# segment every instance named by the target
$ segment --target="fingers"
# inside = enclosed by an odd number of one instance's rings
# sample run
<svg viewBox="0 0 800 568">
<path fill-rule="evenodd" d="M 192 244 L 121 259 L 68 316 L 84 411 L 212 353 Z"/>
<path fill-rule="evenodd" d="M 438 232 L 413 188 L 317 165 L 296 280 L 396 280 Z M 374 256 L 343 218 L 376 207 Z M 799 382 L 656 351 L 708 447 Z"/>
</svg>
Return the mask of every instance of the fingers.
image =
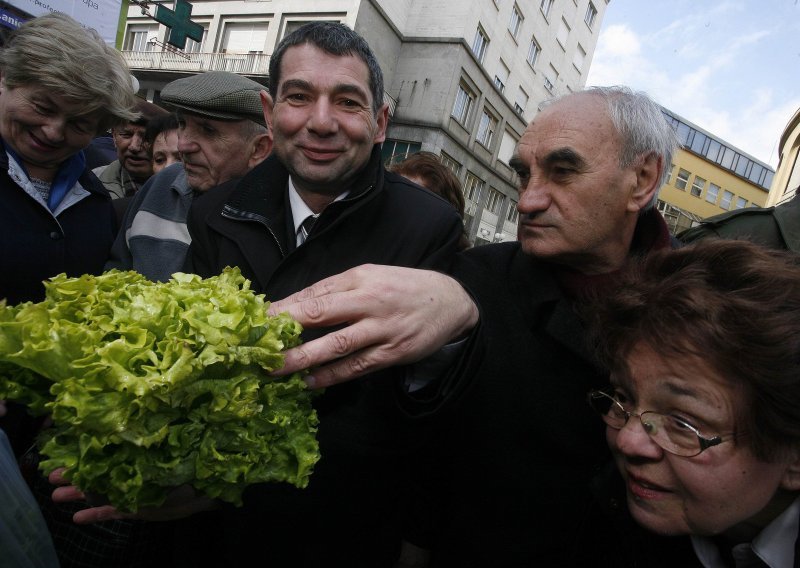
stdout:
<svg viewBox="0 0 800 568">
<path fill-rule="evenodd" d="M 113 506 L 105 505 L 106 506 L 95 507 L 84 509 L 75 513 L 73 516 L 73 521 L 77 524 L 91 524 L 111 520 L 129 518 L 130 516 L 116 510 Z"/>
<path fill-rule="evenodd" d="M 276 315 L 287 310 L 293 317 L 304 316 L 306 311 L 311 318 L 323 312 L 314 308 L 316 299 L 324 298 L 328 295 L 351 290 L 354 285 L 354 277 L 358 267 L 322 280 L 279 301 L 272 302 L 268 311 L 269 315 Z M 305 307 L 298 309 L 297 305 Z"/>
<path fill-rule="evenodd" d="M 51 496 L 54 502 L 62 503 L 83 500 L 85 499 L 85 495 L 76 487 L 72 485 L 67 485 L 54 489 Z"/>
<path fill-rule="evenodd" d="M 349 355 L 362 349 L 378 339 L 375 335 L 371 336 L 367 333 L 360 331 L 369 324 L 357 323 L 344 329 L 330 333 L 322 337 L 289 350 L 284 355 L 284 366 L 272 373 L 277 376 L 281 376 L 305 369 L 312 368 L 335 359 Z"/>
<path fill-rule="evenodd" d="M 62 467 L 54 470 L 48 475 L 48 480 L 50 484 L 57 485 L 66 485 L 70 484 L 70 481 L 66 480 L 63 475 L 67 468 Z"/>
</svg>

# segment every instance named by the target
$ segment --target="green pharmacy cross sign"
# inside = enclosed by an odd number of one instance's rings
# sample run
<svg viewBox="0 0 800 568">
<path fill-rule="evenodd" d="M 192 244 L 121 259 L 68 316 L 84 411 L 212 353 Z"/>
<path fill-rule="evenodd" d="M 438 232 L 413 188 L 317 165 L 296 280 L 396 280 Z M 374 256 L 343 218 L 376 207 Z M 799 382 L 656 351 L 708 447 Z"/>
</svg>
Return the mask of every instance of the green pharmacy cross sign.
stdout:
<svg viewBox="0 0 800 568">
<path fill-rule="evenodd" d="M 154 19 L 171 29 L 167 43 L 179 49 L 184 49 L 187 37 L 192 39 L 199 43 L 202 41 L 204 31 L 202 26 L 190 20 L 192 8 L 192 4 L 185 0 L 176 0 L 174 11 L 160 4 L 157 7 Z"/>
</svg>

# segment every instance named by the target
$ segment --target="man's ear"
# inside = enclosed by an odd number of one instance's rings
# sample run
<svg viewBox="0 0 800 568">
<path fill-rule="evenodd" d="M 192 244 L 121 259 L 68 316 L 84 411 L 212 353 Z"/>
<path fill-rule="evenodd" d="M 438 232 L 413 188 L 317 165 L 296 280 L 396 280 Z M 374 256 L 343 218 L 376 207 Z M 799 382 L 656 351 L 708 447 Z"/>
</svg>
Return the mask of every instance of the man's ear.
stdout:
<svg viewBox="0 0 800 568">
<path fill-rule="evenodd" d="M 631 193 L 628 207 L 629 211 L 636 212 L 642 211 L 650 204 L 660 188 L 663 161 L 663 157 L 653 152 L 641 157 L 635 169 L 636 179 L 636 184 Z"/>
<path fill-rule="evenodd" d="M 800 491 L 800 452 L 795 452 L 794 461 L 788 465 L 781 481 L 781 487 L 786 490 L 795 492 Z"/>
<path fill-rule="evenodd" d="M 253 140 L 251 154 L 248 163 L 249 168 L 253 168 L 267 158 L 271 152 L 273 145 L 273 140 L 270 129 L 270 132 L 256 136 Z"/>
<path fill-rule="evenodd" d="M 384 142 L 386 138 L 386 132 L 388 125 L 388 117 L 389 107 L 388 103 L 384 103 L 376 115 L 376 120 L 377 126 L 373 142 L 375 144 Z"/>
<path fill-rule="evenodd" d="M 272 130 L 273 106 L 274 106 L 272 98 L 267 91 L 263 90 L 259 92 L 265 121 L 271 134 Z"/>
</svg>

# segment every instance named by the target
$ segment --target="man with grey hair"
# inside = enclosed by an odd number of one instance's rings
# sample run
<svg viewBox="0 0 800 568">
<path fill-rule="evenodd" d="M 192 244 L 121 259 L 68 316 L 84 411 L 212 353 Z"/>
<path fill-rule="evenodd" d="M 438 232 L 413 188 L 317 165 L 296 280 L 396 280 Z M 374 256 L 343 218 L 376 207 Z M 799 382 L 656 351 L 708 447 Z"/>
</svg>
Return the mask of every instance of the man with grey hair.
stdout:
<svg viewBox="0 0 800 568">
<path fill-rule="evenodd" d="M 161 102 L 176 108 L 179 116 L 178 147 L 183 163 L 170 166 L 151 178 L 133 198 L 111 251 L 111 256 L 105 268 L 132 269 L 155 281 L 165 281 L 183 268 L 191 240 L 186 223 L 189 209 L 195 197 L 222 183 L 240 178 L 267 158 L 272 147 L 261 105 L 259 94 L 263 86 L 236 73 L 210 72 L 176 80 L 166 85 L 161 92 Z"/>
<path fill-rule="evenodd" d="M 607 377 L 588 353 L 582 323 L 573 308 L 583 296 L 612 285 L 613 275 L 633 258 L 672 244 L 666 225 L 653 206 L 677 141 L 658 106 L 644 95 L 620 87 L 592 89 L 564 96 L 543 108 L 521 138 L 511 164 L 519 178 L 519 242 L 477 247 L 460 255 L 452 273 L 470 294 L 449 277 L 431 272 L 392 267 L 360 267 L 328 279 L 272 306 L 274 312 L 288 311 L 305 326 L 346 322 L 350 325 L 288 352 L 284 372 L 311 365 L 324 365 L 312 371 L 311 386 L 325 386 L 386 366 L 412 362 L 461 336 L 467 339 L 459 360 L 449 365 L 448 373 L 401 400 L 409 414 L 440 417 L 427 460 L 415 465 L 413 478 L 420 483 L 406 532 L 405 565 L 474 566 L 592 565 L 591 550 L 577 542 L 591 498 L 590 483 L 599 466 L 609 459 L 602 424 L 598 424 L 585 401 L 587 390 L 606 385 Z"/>
</svg>

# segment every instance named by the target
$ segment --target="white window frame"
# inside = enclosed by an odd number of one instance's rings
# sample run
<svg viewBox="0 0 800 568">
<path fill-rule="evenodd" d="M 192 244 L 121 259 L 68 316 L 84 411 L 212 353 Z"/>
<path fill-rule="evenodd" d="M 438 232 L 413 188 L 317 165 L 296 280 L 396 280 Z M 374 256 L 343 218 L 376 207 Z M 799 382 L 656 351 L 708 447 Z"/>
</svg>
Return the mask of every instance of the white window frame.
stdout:
<svg viewBox="0 0 800 568">
<path fill-rule="evenodd" d="M 691 176 L 691 173 L 683 168 L 679 168 L 679 171 L 676 177 L 675 182 L 675 187 L 680 190 L 685 191 L 688 184 L 689 177 Z M 685 173 L 685 176 L 681 175 Z"/>
<path fill-rule="evenodd" d="M 454 119 L 464 126 L 466 127 L 471 117 L 471 113 L 472 107 L 477 97 L 474 92 L 464 82 L 460 82 L 459 88 L 451 115 Z"/>
<path fill-rule="evenodd" d="M 511 17 L 509 22 L 508 29 L 515 41 L 524 20 L 524 16 L 519 8 L 516 3 L 515 3 L 512 9 Z"/>
<path fill-rule="evenodd" d="M 475 204 L 479 203 L 485 182 L 481 179 L 471 172 L 467 171 L 464 187 L 464 196 L 467 201 Z"/>
<path fill-rule="evenodd" d="M 488 35 L 479 23 L 472 45 L 472 51 L 480 63 L 483 63 L 490 40 Z"/>
<path fill-rule="evenodd" d="M 719 206 L 725 210 L 729 210 L 734 196 L 734 194 L 728 190 L 723 190 L 722 198 L 721 198 Z"/>
<path fill-rule="evenodd" d="M 541 0 L 540 5 L 540 9 L 546 19 L 548 19 L 555 0 Z"/>
<path fill-rule="evenodd" d="M 720 190 L 720 186 L 710 182 L 709 187 L 706 194 L 705 200 L 712 204 L 716 204 L 719 194 Z"/>
<path fill-rule="evenodd" d="M 690 192 L 691 195 L 700 198 L 702 195 L 707 180 L 696 175 L 695 175 Z"/>
<path fill-rule="evenodd" d="M 532 36 L 531 39 L 526 60 L 531 67 L 534 68 L 536 62 L 542 50 L 540 45 L 537 41 L 535 37 Z"/>
<path fill-rule="evenodd" d="M 485 207 L 485 210 L 492 214 L 497 215 L 498 209 L 501 207 L 505 197 L 503 193 L 490 186 Z"/>
<path fill-rule="evenodd" d="M 484 108 L 481 117 L 476 137 L 476 141 L 488 149 L 490 148 L 494 139 L 494 135 L 499 121 L 491 112 Z"/>
<path fill-rule="evenodd" d="M 598 13 L 596 8 L 592 2 L 590 1 L 588 5 L 584 20 L 587 25 L 589 29 L 593 29 L 593 25 L 596 19 Z"/>
</svg>

